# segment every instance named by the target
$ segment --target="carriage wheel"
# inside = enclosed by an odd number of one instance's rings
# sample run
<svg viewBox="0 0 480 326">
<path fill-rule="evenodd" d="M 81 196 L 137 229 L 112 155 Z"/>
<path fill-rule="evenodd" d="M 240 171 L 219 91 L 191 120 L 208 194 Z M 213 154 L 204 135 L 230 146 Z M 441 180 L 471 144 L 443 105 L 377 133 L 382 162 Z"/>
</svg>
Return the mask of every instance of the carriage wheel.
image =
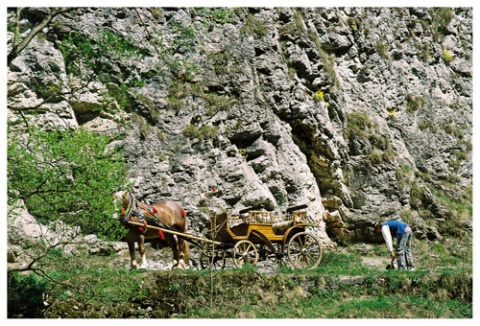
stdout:
<svg viewBox="0 0 480 326">
<path fill-rule="evenodd" d="M 255 246 L 251 241 L 247 240 L 241 240 L 235 244 L 233 252 L 233 257 L 234 263 L 237 268 L 242 268 L 246 264 L 255 265 L 258 260 L 258 252 Z"/>
<path fill-rule="evenodd" d="M 226 256 L 224 251 L 223 250 L 221 251 L 216 251 L 213 253 L 210 251 L 204 251 L 201 253 L 200 260 L 200 264 L 203 270 L 204 269 L 212 269 L 216 270 L 219 269 L 224 269 L 226 261 Z"/>
<path fill-rule="evenodd" d="M 287 253 L 290 262 L 294 268 L 299 269 L 313 269 L 317 267 L 321 260 L 322 256 L 322 252 L 320 242 L 317 237 L 307 232 L 301 232 L 294 235 L 290 240 L 288 244 Z"/>
</svg>

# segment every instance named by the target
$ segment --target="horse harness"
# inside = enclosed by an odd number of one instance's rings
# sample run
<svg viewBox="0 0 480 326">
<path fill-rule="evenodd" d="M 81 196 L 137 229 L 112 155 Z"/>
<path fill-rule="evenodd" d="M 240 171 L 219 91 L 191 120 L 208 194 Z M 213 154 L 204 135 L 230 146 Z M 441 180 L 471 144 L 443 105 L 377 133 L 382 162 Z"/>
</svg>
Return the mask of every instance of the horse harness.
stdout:
<svg viewBox="0 0 480 326">
<path fill-rule="evenodd" d="M 126 211 L 124 207 L 121 212 L 121 217 L 123 216 L 122 222 L 127 224 L 131 216 L 135 216 L 138 217 L 140 223 L 143 223 L 143 226 L 139 226 L 138 229 L 139 232 L 144 234 L 148 231 L 147 222 L 162 228 L 171 229 L 161 221 L 155 218 L 144 215 L 143 211 L 147 212 L 153 216 L 157 213 L 157 209 L 154 207 L 149 205 L 143 204 L 144 208 L 142 208 L 137 204 L 137 201 L 132 194 L 128 191 L 129 199 L 129 204 Z M 161 239 L 164 240 L 165 238 L 163 232 L 159 228 L 158 232 Z"/>
</svg>

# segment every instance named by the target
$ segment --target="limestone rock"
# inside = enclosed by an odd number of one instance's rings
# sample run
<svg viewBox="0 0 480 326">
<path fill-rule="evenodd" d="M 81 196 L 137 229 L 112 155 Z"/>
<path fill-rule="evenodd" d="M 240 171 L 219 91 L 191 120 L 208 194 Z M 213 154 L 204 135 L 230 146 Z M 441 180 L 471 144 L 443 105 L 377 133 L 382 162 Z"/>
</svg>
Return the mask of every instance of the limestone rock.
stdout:
<svg viewBox="0 0 480 326">
<path fill-rule="evenodd" d="M 260 206 L 281 212 L 294 205 L 309 204 L 309 217 L 318 224 L 314 231 L 330 246 L 322 199 L 331 187 L 349 212 L 342 221 L 357 241 L 372 241 L 370 222 L 379 218 L 388 219 L 403 213 L 417 216 L 419 211 L 440 221 L 450 218 L 447 207 L 429 197 L 430 189 L 439 189 L 451 198 L 468 192 L 472 185 L 472 8 L 445 8 L 448 12 L 424 8 L 224 8 L 78 8 L 66 15 L 60 16 L 11 63 L 8 70 L 8 121 L 19 130 L 26 127 L 19 112 L 45 129 L 86 127 L 104 133 L 121 136 L 114 144 L 123 146 L 135 195 L 142 201 L 152 202 L 167 198 L 179 201 L 193 212 L 192 225 L 198 229 L 211 212 L 236 211 L 249 206 Z M 70 32 L 81 33 L 99 52 L 108 36 L 117 43 L 97 59 L 109 68 L 102 78 L 95 75 L 81 92 L 75 92 L 78 81 L 67 74 L 67 65 L 60 50 L 63 38 Z M 426 226 L 418 215 L 417 232 L 428 238 L 439 238 L 438 230 Z M 22 21 L 24 36 L 35 21 Z M 7 50 L 12 46 L 13 32 L 7 32 Z M 222 21 L 221 10 L 226 10 L 231 18 Z M 447 19 L 442 26 L 435 25 L 440 19 Z M 12 23 L 15 16 L 9 13 L 8 18 Z M 213 185 L 219 190 L 212 194 Z"/>
</svg>

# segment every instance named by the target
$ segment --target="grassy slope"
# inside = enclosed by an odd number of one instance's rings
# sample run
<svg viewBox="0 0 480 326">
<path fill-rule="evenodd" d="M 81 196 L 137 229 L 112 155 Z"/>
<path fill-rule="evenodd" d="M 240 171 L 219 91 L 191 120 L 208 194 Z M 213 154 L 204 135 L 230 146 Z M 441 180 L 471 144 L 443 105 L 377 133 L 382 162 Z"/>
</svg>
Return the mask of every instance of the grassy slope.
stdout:
<svg viewBox="0 0 480 326">
<path fill-rule="evenodd" d="M 472 248 L 471 239 L 446 239 L 436 243 L 416 241 L 413 247 L 418 268 L 415 272 L 392 271 L 366 264 L 364 259 L 383 259 L 387 263 L 384 246 L 376 246 L 365 256 L 359 254 L 359 246 L 351 246 L 338 252 L 326 252 L 319 267 L 313 271 L 291 271 L 283 267 L 280 273 L 270 274 L 257 273 L 254 268 L 218 271 L 129 271 L 125 269 L 113 269 L 109 263 L 116 257 L 77 258 L 56 256 L 50 259 L 49 275 L 60 283 L 45 283 L 36 277 L 16 277 L 10 279 L 9 316 L 14 317 L 34 315 L 52 318 L 111 318 L 142 317 L 211 318 L 472 318 Z M 47 309 L 43 311 L 44 302 L 48 303 Z M 19 282 L 24 286 L 14 288 Z"/>
</svg>

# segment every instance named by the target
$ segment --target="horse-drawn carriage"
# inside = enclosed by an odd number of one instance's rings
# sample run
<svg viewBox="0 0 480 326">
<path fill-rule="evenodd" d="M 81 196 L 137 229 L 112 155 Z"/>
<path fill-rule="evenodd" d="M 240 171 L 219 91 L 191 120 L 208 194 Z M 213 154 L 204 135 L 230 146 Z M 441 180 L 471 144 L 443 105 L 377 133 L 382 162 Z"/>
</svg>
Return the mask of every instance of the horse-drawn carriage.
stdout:
<svg viewBox="0 0 480 326">
<path fill-rule="evenodd" d="M 245 209 L 240 211 L 239 215 L 219 214 L 211 218 L 208 225 L 207 238 L 195 236 L 187 232 L 186 212 L 176 203 L 168 201 L 162 201 L 149 206 L 137 201 L 130 193 L 120 192 L 115 195 L 121 200 L 122 209 L 121 222 L 131 230 L 125 239 L 129 245 L 132 268 L 138 268 L 134 252 L 134 242 L 138 242 L 139 250 L 142 257 L 142 269 L 146 266 L 144 239 L 159 238 L 168 242 L 173 252 L 174 260 L 179 267 L 184 266 L 184 258 L 188 264 L 188 247 L 185 242 L 193 244 L 201 250 L 200 267 L 205 268 L 225 268 L 226 258 L 233 258 L 234 266 L 241 267 L 247 264 L 255 265 L 259 260 L 271 259 L 277 261 L 283 261 L 287 258 L 293 268 L 305 268 L 312 269 L 318 266 L 322 257 L 322 250 L 318 238 L 312 233 L 306 231 L 306 227 L 312 226 L 307 220 L 306 206 L 298 206 L 287 209 L 286 214 L 276 214 L 272 211 Z"/>
<path fill-rule="evenodd" d="M 231 216 L 226 213 L 220 214 L 211 218 L 208 235 L 212 241 L 202 250 L 200 262 L 202 268 L 224 268 L 227 258 L 232 258 L 236 267 L 241 267 L 246 264 L 255 265 L 258 261 L 269 259 L 275 261 L 283 261 L 287 258 L 293 268 L 305 268 L 312 269 L 318 266 L 322 257 L 320 242 L 314 234 L 305 231 L 306 227 L 312 225 L 307 222 L 307 215 L 306 206 L 288 208 L 286 214 L 276 214 L 270 211 L 246 209 L 240 212 L 238 216 Z"/>
</svg>

